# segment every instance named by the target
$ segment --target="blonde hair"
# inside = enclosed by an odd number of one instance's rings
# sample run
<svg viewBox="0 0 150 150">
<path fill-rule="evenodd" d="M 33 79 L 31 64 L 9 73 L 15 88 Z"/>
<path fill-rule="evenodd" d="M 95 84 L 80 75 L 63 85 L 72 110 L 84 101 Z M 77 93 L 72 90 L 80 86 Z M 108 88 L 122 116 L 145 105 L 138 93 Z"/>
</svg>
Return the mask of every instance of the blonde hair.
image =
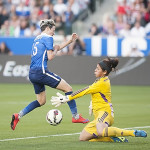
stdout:
<svg viewBox="0 0 150 150">
<path fill-rule="evenodd" d="M 40 27 L 41 31 L 44 31 L 46 27 L 49 27 L 51 29 L 54 25 L 55 27 L 55 23 L 54 20 L 50 19 L 43 19 L 45 20 L 41 20 L 40 23 Z"/>
</svg>

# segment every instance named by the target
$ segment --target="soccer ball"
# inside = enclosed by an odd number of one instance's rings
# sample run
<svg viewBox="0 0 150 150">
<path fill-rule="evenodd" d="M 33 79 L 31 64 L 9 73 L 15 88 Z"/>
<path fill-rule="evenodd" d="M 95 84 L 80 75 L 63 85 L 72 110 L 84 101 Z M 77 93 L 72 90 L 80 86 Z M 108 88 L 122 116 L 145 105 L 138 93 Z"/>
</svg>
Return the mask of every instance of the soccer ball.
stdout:
<svg viewBox="0 0 150 150">
<path fill-rule="evenodd" d="M 56 126 L 61 123 L 63 116 L 60 110 L 56 109 L 53 109 L 49 111 L 46 116 L 46 121 L 51 125 Z"/>
</svg>

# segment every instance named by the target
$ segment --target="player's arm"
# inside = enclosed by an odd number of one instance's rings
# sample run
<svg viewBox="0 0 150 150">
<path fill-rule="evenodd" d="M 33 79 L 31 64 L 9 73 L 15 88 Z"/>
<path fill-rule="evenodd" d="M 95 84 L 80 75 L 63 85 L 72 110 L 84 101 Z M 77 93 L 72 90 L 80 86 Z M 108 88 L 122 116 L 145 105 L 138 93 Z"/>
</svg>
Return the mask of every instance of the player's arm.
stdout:
<svg viewBox="0 0 150 150">
<path fill-rule="evenodd" d="M 85 95 L 99 92 L 100 89 L 98 85 L 97 87 L 97 84 L 93 84 L 93 85 L 86 87 L 83 89 L 81 89 L 75 92 L 70 95 L 66 96 L 61 95 L 63 94 L 57 93 L 57 97 L 54 97 L 54 95 L 51 99 L 52 105 L 56 105 L 54 106 L 57 107 L 64 103 L 65 103 L 71 100 L 76 99 Z"/>
<path fill-rule="evenodd" d="M 55 45 L 53 49 L 51 50 L 52 49 L 48 50 L 47 49 L 48 60 L 52 60 L 56 55 L 58 51 L 59 51 L 73 42 L 76 41 L 77 37 L 78 39 L 78 35 L 75 33 L 73 33 L 70 40 L 69 40 L 65 42 L 60 45 Z M 52 46 L 53 41 L 52 37 L 47 43 L 51 43 L 48 45 Z"/>
<path fill-rule="evenodd" d="M 54 104 L 56 108 L 57 107 L 61 105 L 62 104 L 74 99 L 74 98 L 78 98 L 84 95 L 90 93 L 88 92 L 89 90 L 88 91 L 89 87 L 86 87 L 86 88 L 78 90 L 78 91 L 73 93 L 70 95 L 65 96 L 61 94 L 58 92 L 56 97 L 54 96 L 52 96 L 51 100 L 50 100 L 53 106 Z"/>
<path fill-rule="evenodd" d="M 52 60 L 56 55 L 59 50 L 60 50 L 60 46 L 59 45 L 55 45 L 53 49 L 54 50 L 47 50 L 47 52 L 48 60 Z"/>
<path fill-rule="evenodd" d="M 75 99 L 76 99 L 85 95 L 93 93 L 92 92 L 90 86 L 86 87 L 82 89 L 79 89 L 79 90 L 75 92 L 70 95 L 68 95 L 68 97 L 69 101 Z"/>
<path fill-rule="evenodd" d="M 43 43 L 45 46 L 47 50 L 47 52 L 48 60 L 52 60 L 56 55 L 59 50 L 60 50 L 60 46 L 58 45 L 53 46 L 53 37 L 44 37 L 43 39 Z"/>
<path fill-rule="evenodd" d="M 100 92 L 101 88 L 99 88 L 103 85 L 99 82 L 95 83 L 93 83 L 93 84 L 89 86 L 79 90 L 75 92 L 70 95 L 68 95 L 69 100 L 77 99 L 78 98 L 88 94 L 91 94 Z"/>
<path fill-rule="evenodd" d="M 66 41 L 59 45 L 60 46 L 60 50 L 67 46 L 73 42 L 75 42 L 78 37 L 79 36 L 75 33 L 73 33 L 71 37 L 68 41 Z"/>
</svg>

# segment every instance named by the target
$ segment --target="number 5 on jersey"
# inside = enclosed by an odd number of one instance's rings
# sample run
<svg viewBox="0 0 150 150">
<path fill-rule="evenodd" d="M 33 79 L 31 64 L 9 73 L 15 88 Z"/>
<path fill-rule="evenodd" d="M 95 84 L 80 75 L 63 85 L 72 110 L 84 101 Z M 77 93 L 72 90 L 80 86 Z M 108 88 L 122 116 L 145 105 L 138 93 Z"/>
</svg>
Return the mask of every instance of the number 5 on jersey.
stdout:
<svg viewBox="0 0 150 150">
<path fill-rule="evenodd" d="M 32 56 L 35 56 L 37 53 L 37 44 L 40 42 L 36 42 L 33 46 L 32 50 L 33 48 L 32 52 Z"/>
</svg>

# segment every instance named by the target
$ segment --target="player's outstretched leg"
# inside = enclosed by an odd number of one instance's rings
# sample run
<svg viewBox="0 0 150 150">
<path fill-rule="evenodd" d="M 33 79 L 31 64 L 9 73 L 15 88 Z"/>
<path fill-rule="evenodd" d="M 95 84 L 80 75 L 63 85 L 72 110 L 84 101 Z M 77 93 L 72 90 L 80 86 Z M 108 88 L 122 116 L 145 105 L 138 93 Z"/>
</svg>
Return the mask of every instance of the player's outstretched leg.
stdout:
<svg viewBox="0 0 150 150">
<path fill-rule="evenodd" d="M 67 102 L 71 111 L 73 117 L 72 118 L 72 123 L 84 123 L 82 124 L 87 123 L 89 122 L 89 120 L 84 118 L 80 115 L 77 113 L 77 108 L 75 100 L 70 100 L 72 101 Z M 72 91 L 65 93 L 65 95 L 69 95 L 72 94 Z"/>
<path fill-rule="evenodd" d="M 135 132 L 134 131 L 135 137 L 147 137 L 147 133 L 145 131 L 141 130 L 134 130 Z"/>
<path fill-rule="evenodd" d="M 40 107 L 40 103 L 36 100 L 32 102 L 24 108 L 24 109 L 19 112 L 19 114 L 13 114 L 12 117 L 11 126 L 12 130 L 15 130 L 15 128 L 20 118 L 27 114 L 33 110 L 38 107 Z"/>
<path fill-rule="evenodd" d="M 103 136 L 104 138 L 106 134 L 108 137 L 123 137 L 127 136 L 140 137 L 147 137 L 147 133 L 145 131 L 141 130 L 127 130 L 114 127 L 106 127 L 103 131 L 102 137 Z"/>
<path fill-rule="evenodd" d="M 15 128 L 17 124 L 19 121 L 18 114 L 13 114 L 12 116 L 12 120 L 10 126 L 11 124 L 11 129 L 14 130 L 15 130 Z"/>
</svg>

